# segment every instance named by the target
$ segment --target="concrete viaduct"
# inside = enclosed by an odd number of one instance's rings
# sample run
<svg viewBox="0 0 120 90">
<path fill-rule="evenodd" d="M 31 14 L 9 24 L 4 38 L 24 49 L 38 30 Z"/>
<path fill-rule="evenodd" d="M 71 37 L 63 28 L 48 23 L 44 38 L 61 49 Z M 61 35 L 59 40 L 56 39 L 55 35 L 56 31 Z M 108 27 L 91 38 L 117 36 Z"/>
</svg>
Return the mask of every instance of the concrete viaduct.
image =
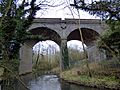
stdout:
<svg viewBox="0 0 120 90">
<path fill-rule="evenodd" d="M 65 68 L 64 65 L 67 64 L 68 60 L 67 60 L 68 58 L 67 53 L 68 55 L 67 46 L 67 41 L 74 40 L 79 40 L 81 41 L 79 30 L 78 28 L 80 27 L 83 35 L 84 42 L 87 46 L 88 61 L 89 60 L 97 60 L 104 59 L 105 57 L 104 53 L 98 52 L 100 51 L 96 48 L 95 41 L 99 36 L 105 29 L 106 28 L 105 24 L 101 20 L 95 19 L 81 19 L 80 22 L 80 26 L 79 24 L 79 20 L 77 19 L 68 19 L 62 20 L 59 18 L 38 18 L 34 20 L 32 24 L 27 31 L 33 34 L 34 35 L 41 35 L 41 36 L 46 38 L 44 39 L 32 39 L 26 40 L 26 41 L 22 47 L 21 46 L 20 53 L 20 66 L 19 68 L 20 74 L 25 74 L 23 73 L 31 72 L 32 70 L 32 49 L 35 44 L 40 41 L 47 40 L 51 40 L 55 42 L 60 46 L 61 56 L 61 67 L 64 68 Z"/>
</svg>

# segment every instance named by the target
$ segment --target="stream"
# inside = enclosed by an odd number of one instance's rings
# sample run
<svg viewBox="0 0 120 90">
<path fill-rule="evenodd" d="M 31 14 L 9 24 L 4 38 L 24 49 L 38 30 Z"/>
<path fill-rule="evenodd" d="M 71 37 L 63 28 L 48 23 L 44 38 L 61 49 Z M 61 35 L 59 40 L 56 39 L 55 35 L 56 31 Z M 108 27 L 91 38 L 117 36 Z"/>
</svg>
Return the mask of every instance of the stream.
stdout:
<svg viewBox="0 0 120 90">
<path fill-rule="evenodd" d="M 43 75 L 39 77 L 35 79 L 33 79 L 28 81 L 29 80 L 26 80 L 27 82 L 27 84 L 30 89 L 31 90 L 100 90 L 102 89 L 88 87 L 71 84 L 69 84 L 67 83 L 62 81 L 62 83 L 56 75 Z M 19 90 L 26 90 L 22 88 L 22 89 Z M 105 90 L 107 89 L 103 89 L 101 90 Z M 26 78 L 23 80 L 28 79 Z"/>
</svg>

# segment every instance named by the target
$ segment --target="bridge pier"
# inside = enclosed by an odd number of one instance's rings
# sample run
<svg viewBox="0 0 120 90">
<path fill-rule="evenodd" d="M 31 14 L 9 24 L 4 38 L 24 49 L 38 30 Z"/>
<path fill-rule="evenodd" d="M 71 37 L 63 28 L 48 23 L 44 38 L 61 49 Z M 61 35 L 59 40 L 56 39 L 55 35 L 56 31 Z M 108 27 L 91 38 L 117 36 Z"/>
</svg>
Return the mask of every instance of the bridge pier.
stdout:
<svg viewBox="0 0 120 90">
<path fill-rule="evenodd" d="M 69 61 L 68 52 L 67 43 L 67 39 L 62 39 L 61 42 L 60 50 L 61 48 L 60 52 L 61 50 L 61 58 L 60 67 L 62 70 L 70 68 L 69 67 Z"/>
<path fill-rule="evenodd" d="M 91 62 L 98 62 L 102 60 L 105 60 L 106 58 L 105 52 L 101 52 L 97 47 L 96 45 L 91 45 L 93 46 L 88 46 L 87 50 L 88 54 L 88 60 Z"/>
<path fill-rule="evenodd" d="M 26 41 L 22 47 L 21 46 L 20 53 L 20 63 L 19 70 L 19 74 L 24 74 L 32 72 L 32 47 L 28 45 L 30 44 L 27 42 Z"/>
</svg>

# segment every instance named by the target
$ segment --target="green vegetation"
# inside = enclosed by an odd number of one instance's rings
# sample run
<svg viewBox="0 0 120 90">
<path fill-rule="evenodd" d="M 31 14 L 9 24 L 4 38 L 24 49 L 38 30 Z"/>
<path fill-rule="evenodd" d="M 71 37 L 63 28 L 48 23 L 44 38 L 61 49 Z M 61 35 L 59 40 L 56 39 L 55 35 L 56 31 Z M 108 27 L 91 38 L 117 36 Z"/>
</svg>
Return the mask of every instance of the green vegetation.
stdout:
<svg viewBox="0 0 120 90">
<path fill-rule="evenodd" d="M 39 73 L 37 74 L 42 73 L 45 74 L 43 73 L 47 71 L 51 72 L 54 72 L 58 74 L 59 72 L 60 74 L 60 62 L 61 64 L 60 59 L 60 52 L 56 50 L 54 50 L 56 48 L 52 47 L 48 49 L 52 50 L 53 53 L 54 51 L 54 54 L 51 54 L 49 50 L 46 49 L 46 54 L 41 53 L 43 52 L 37 51 L 39 52 L 34 52 L 33 57 L 33 73 Z M 77 50 L 73 48 L 70 48 L 69 46 L 68 50 L 69 54 L 68 52 L 69 58 L 69 63 L 68 61 L 70 68 L 71 68 L 75 66 L 79 65 L 80 61 L 85 58 L 84 55 L 85 54 L 81 51 Z M 40 45 L 39 50 L 41 47 Z M 49 55 L 48 53 L 49 51 Z"/>
<path fill-rule="evenodd" d="M 119 31 L 120 27 L 120 21 L 119 21 L 114 20 L 116 21 L 112 20 L 109 21 L 108 19 L 107 24 L 108 24 L 110 28 L 104 32 L 101 36 L 97 41 L 97 45 L 99 49 L 100 48 L 102 50 L 107 50 L 105 51 L 109 53 L 107 54 L 110 54 L 115 57 L 117 57 L 120 61 L 120 29 Z"/>
<path fill-rule="evenodd" d="M 62 79 L 67 80 L 67 82 L 75 83 L 76 84 L 88 86 L 93 87 L 103 88 L 118 89 L 120 88 L 120 64 L 119 62 L 119 67 L 117 62 L 113 61 L 104 61 L 96 63 L 89 63 L 89 66 L 92 73 L 92 77 L 89 77 L 88 72 L 88 70 L 83 60 L 80 65 L 69 70 L 62 72 L 60 75 Z"/>
<path fill-rule="evenodd" d="M 85 59 L 85 55 L 83 51 L 80 51 L 75 48 L 68 48 L 68 53 L 69 51 L 68 56 L 69 54 L 69 59 L 70 67 L 73 67 L 79 63 L 80 63 L 81 60 Z"/>
<path fill-rule="evenodd" d="M 27 34 L 26 30 L 32 22 L 34 18 L 35 14 L 39 9 L 38 7 L 40 6 L 36 6 L 35 1 L 36 0 L 32 0 L 29 5 L 25 0 L 23 0 L 21 4 L 18 5 L 16 1 L 17 0 L 1 0 L 0 3 L 0 12 L 1 16 L 0 21 L 0 51 L 1 56 L 0 67 L 4 68 L 3 75 L 2 74 L 3 86 L 3 90 L 14 90 L 15 88 L 15 82 L 17 78 L 13 75 L 18 75 L 19 71 L 19 51 L 21 44 L 23 44 L 26 38 L 26 34 Z M 31 6 L 29 8 L 25 10 L 25 9 L 27 6 Z"/>
<path fill-rule="evenodd" d="M 120 88 L 119 86 L 120 84 L 119 85 L 120 80 L 116 80 L 116 78 L 111 76 L 112 77 L 108 77 L 106 76 L 99 78 L 101 77 L 97 78 L 99 77 L 91 77 L 84 75 L 79 75 L 81 76 L 77 75 L 71 74 L 71 72 L 67 71 L 68 72 L 64 72 L 62 75 L 64 76 L 61 76 L 63 79 L 68 81 L 69 82 L 74 83 L 80 85 L 88 86 L 92 87 L 103 88 L 116 89 L 116 90 Z"/>
<path fill-rule="evenodd" d="M 91 0 L 91 2 L 90 2 L 83 0 L 74 0 L 74 4 L 71 4 L 72 7 L 73 5 L 76 9 L 80 9 L 85 11 L 92 15 L 96 15 L 100 17 L 102 17 L 100 18 L 107 20 L 105 19 L 114 20 L 119 20 L 120 21 L 119 11 L 120 13 L 119 9 L 120 5 L 120 1 L 118 0 Z"/>
</svg>

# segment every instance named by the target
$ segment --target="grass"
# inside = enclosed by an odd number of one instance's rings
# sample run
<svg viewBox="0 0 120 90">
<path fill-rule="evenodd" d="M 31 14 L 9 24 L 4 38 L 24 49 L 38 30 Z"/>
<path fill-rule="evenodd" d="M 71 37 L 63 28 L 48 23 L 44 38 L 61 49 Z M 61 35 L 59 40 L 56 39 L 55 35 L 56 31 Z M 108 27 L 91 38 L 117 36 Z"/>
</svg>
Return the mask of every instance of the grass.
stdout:
<svg viewBox="0 0 120 90">
<path fill-rule="evenodd" d="M 106 88 L 119 90 L 120 86 L 120 69 L 118 68 L 113 68 L 112 66 L 112 68 L 108 66 L 106 68 L 107 63 L 106 65 L 101 64 L 103 65 L 98 64 L 100 63 L 90 63 L 89 66 L 92 73 L 92 77 L 89 77 L 88 74 L 88 70 L 85 65 L 86 64 L 83 64 L 79 66 L 78 66 L 66 71 L 63 71 L 60 75 L 61 78 L 68 81 L 69 82 L 70 82 L 76 83 L 77 81 L 77 84 L 88 86 L 102 88 Z"/>
<path fill-rule="evenodd" d="M 114 76 L 108 76 L 94 77 L 90 77 L 87 75 L 78 75 L 74 73 L 70 70 L 68 71 L 66 71 L 62 72 L 60 76 L 62 77 L 60 78 L 64 78 L 62 79 L 66 80 L 74 82 L 77 82 L 75 81 L 79 82 L 79 84 L 87 86 L 98 87 L 99 88 L 103 88 L 104 87 L 105 88 L 116 89 L 120 88 L 120 80 L 115 78 Z"/>
</svg>

